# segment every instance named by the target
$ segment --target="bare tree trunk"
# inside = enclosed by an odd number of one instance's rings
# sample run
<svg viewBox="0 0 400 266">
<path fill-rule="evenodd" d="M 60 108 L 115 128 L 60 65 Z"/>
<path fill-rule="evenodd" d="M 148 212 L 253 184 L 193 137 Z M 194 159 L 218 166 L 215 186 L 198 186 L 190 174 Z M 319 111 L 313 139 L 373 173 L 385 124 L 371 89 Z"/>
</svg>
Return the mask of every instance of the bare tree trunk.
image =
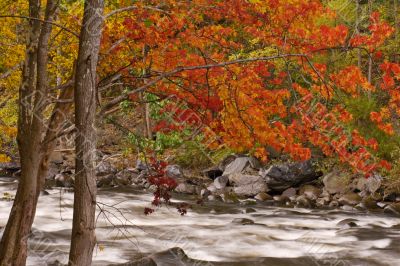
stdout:
<svg viewBox="0 0 400 266">
<path fill-rule="evenodd" d="M 76 142 L 76 168 L 75 185 L 74 208 L 73 223 L 69 261 L 69 265 L 91 265 L 93 250 L 96 241 L 95 236 L 95 222 L 96 196 L 97 190 L 95 176 L 95 158 L 96 138 L 95 125 L 96 103 L 96 72 L 103 20 L 104 0 L 85 0 L 83 23 L 81 28 L 79 48 L 75 80 L 75 123 L 77 131 Z"/>
<path fill-rule="evenodd" d="M 27 42 L 27 46 L 22 76 L 22 83 L 20 87 L 19 98 L 18 140 L 19 150 L 21 161 L 21 176 L 16 195 L 10 215 L 0 243 L 0 265 L 25 265 L 27 256 L 27 244 L 35 213 L 40 189 L 38 179 L 39 166 L 41 161 L 41 155 L 40 150 L 45 121 L 43 111 L 46 106 L 45 102 L 47 94 L 48 81 L 47 80 L 48 42 L 52 29 L 52 23 L 46 23 L 43 24 L 37 20 L 30 20 L 30 34 Z M 56 12 L 58 3 L 52 0 L 48 0 L 46 5 L 45 18 L 46 21 L 52 21 Z M 29 15 L 34 18 L 39 18 L 41 6 L 40 0 L 29 0 Z"/>
</svg>

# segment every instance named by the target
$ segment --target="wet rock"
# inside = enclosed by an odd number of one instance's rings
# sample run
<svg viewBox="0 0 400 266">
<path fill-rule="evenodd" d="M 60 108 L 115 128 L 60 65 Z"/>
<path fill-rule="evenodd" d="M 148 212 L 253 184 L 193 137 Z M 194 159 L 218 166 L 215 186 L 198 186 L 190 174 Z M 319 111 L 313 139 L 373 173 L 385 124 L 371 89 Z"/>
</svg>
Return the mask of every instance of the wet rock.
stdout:
<svg viewBox="0 0 400 266">
<path fill-rule="evenodd" d="M 295 200 L 297 208 L 298 207 L 306 208 L 310 208 L 314 206 L 313 205 L 310 199 L 308 198 L 304 195 L 302 195 L 298 196 Z"/>
<path fill-rule="evenodd" d="M 214 181 L 214 186 L 218 189 L 222 189 L 226 187 L 229 181 L 229 180 L 228 176 L 219 176 L 221 177 L 217 177 Z"/>
<path fill-rule="evenodd" d="M 321 194 L 321 189 L 318 188 L 312 185 L 304 185 L 300 188 L 299 193 L 300 195 L 304 195 L 309 199 L 315 201 Z"/>
<path fill-rule="evenodd" d="M 237 218 L 233 219 L 232 223 L 234 224 L 245 225 L 249 225 L 254 224 L 254 221 L 250 219 L 244 218 Z"/>
<path fill-rule="evenodd" d="M 351 192 L 349 192 L 347 193 L 338 199 L 340 200 L 338 200 L 341 205 L 347 205 L 354 206 L 360 203 L 362 199 L 358 194 Z"/>
<path fill-rule="evenodd" d="M 253 213 L 258 212 L 253 208 L 246 208 L 244 211 L 244 213 Z"/>
<path fill-rule="evenodd" d="M 363 192 L 363 195 L 367 195 L 365 194 L 370 193 L 372 194 L 376 192 L 381 186 L 383 177 L 377 174 L 375 175 L 373 175 L 367 178 L 359 178 L 357 181 L 356 187 L 359 191 Z"/>
<path fill-rule="evenodd" d="M 272 196 L 271 196 L 268 194 L 264 192 L 261 192 L 257 194 L 254 198 L 257 200 L 261 201 L 272 200 Z"/>
<path fill-rule="evenodd" d="M 376 209 L 380 207 L 377 205 L 377 201 L 371 196 L 366 196 L 368 197 L 364 197 L 361 202 L 363 208 L 364 207 L 366 209 Z"/>
<path fill-rule="evenodd" d="M 284 192 L 283 190 L 282 197 L 286 197 L 290 199 L 295 197 L 297 194 L 297 192 L 295 188 L 290 188 L 286 189 Z"/>
<path fill-rule="evenodd" d="M 307 161 L 303 162 L 289 163 L 284 164 L 276 165 L 271 166 L 268 170 L 260 169 L 260 174 L 264 179 L 270 189 L 275 190 L 273 191 L 281 192 L 290 187 L 295 187 L 300 185 L 314 180 L 321 176 L 320 172 L 316 171 L 311 162 L 312 161 Z"/>
<path fill-rule="evenodd" d="M 393 203 L 391 204 L 390 204 L 384 207 L 384 213 L 396 216 L 400 216 L 400 203 Z"/>
<path fill-rule="evenodd" d="M 358 220 L 350 218 L 346 219 L 345 219 L 338 222 L 337 225 L 338 227 L 345 228 L 357 227 L 358 225 L 356 223 Z"/>
<path fill-rule="evenodd" d="M 353 211 L 356 209 L 349 205 L 344 205 L 340 207 L 342 208 L 341 209 L 345 211 Z"/>
<path fill-rule="evenodd" d="M 238 197 L 235 193 L 229 192 L 225 192 L 220 195 L 222 199 L 223 202 L 228 203 L 238 203 L 239 201 Z"/>
<path fill-rule="evenodd" d="M 226 166 L 224 170 L 223 175 L 228 176 L 232 174 L 234 174 L 241 173 L 246 167 L 246 166 L 250 165 L 250 161 L 249 157 L 239 157 L 237 158 Z"/>
<path fill-rule="evenodd" d="M 196 186 L 191 184 L 184 183 L 180 183 L 175 189 L 175 191 L 179 193 L 190 194 L 196 194 Z"/>
<path fill-rule="evenodd" d="M 166 176 L 172 178 L 177 179 L 179 178 L 183 178 L 184 176 L 182 169 L 177 165 L 168 165 L 165 170 Z"/>
<path fill-rule="evenodd" d="M 111 174 L 115 174 L 117 173 L 117 169 L 110 164 L 109 162 L 105 161 L 101 161 L 96 167 L 95 172 L 96 176 L 103 176 Z"/>
<path fill-rule="evenodd" d="M 316 201 L 316 206 L 321 207 L 328 205 L 330 201 L 330 198 L 328 197 L 320 197 L 322 198 L 318 198 Z"/>
<path fill-rule="evenodd" d="M 212 185 L 211 183 L 208 187 L 207 185 L 207 190 L 211 192 L 212 193 L 216 192 L 217 190 L 217 189 L 214 184 L 213 182 Z"/>
<path fill-rule="evenodd" d="M 335 200 L 333 200 L 329 203 L 329 207 L 331 208 L 335 208 L 339 206 L 339 202 Z"/>
<path fill-rule="evenodd" d="M 290 201 L 289 197 L 282 195 L 275 195 L 274 197 L 273 195 L 273 200 L 277 202 L 283 203 L 287 202 L 291 202 Z"/>
<path fill-rule="evenodd" d="M 350 177 L 345 173 L 339 173 L 335 171 L 332 172 L 327 174 L 323 177 L 324 188 L 327 192 L 331 194 L 344 193 L 347 191 L 350 183 Z"/>
</svg>

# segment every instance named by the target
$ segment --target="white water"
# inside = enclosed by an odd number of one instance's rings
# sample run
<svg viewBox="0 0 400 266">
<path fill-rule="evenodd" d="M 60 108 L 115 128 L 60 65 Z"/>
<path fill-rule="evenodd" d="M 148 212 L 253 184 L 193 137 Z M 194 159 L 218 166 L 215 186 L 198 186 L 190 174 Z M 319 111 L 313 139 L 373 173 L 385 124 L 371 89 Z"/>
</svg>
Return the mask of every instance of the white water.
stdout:
<svg viewBox="0 0 400 266">
<path fill-rule="evenodd" d="M 249 207 L 254 208 L 257 212 L 244 214 L 245 207 L 237 204 L 207 203 L 203 206 L 196 205 L 183 217 L 172 207 L 159 209 L 153 214 L 147 217 L 143 212 L 144 207 L 149 207 L 152 198 L 151 194 L 132 189 L 116 189 L 99 192 L 98 201 L 109 206 L 101 205 L 106 211 L 105 215 L 99 214 L 96 231 L 98 243 L 95 250 L 94 265 L 106 265 L 114 263 L 123 263 L 138 257 L 139 253 L 153 253 L 180 246 L 190 258 L 213 262 L 243 261 L 243 265 L 249 265 L 250 261 L 260 258 L 291 258 L 312 257 L 316 263 L 328 259 L 335 265 L 400 265 L 400 219 L 381 215 L 335 211 L 280 208 L 259 204 Z M 72 221 L 72 211 L 73 193 L 52 189 L 49 195 L 41 196 L 34 224 L 34 234 L 30 242 L 31 248 L 28 265 L 44 265 L 56 259 L 65 263 L 68 257 L 69 239 Z M 11 201 L 1 200 L 0 205 L 0 227 L 5 225 L 12 205 Z M 0 197 L 6 192 L 15 194 L 16 183 L 9 179 L 0 179 Z M 234 218 L 247 218 L 253 220 L 256 224 L 244 225 L 231 223 Z M 337 225 L 340 221 L 349 218 L 355 219 L 356 227 L 345 227 Z M 118 210 L 110 207 L 111 205 L 118 206 Z M 362 258 L 363 262 L 356 263 Z M 295 265 L 289 263 L 281 265 Z"/>
</svg>

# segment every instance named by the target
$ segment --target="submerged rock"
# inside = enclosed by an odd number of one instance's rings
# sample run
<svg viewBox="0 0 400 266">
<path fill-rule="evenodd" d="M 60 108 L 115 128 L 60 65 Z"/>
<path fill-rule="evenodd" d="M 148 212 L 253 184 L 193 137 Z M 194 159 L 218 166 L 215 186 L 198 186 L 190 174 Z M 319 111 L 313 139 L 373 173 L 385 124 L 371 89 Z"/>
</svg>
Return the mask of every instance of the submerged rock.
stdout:
<svg viewBox="0 0 400 266">
<path fill-rule="evenodd" d="M 254 224 L 254 221 L 250 219 L 246 218 L 236 218 L 232 220 L 233 225 L 234 224 L 247 225 Z"/>
<path fill-rule="evenodd" d="M 321 176 L 321 173 L 316 170 L 312 165 L 311 161 L 307 161 L 303 162 L 289 163 L 271 166 L 269 169 L 265 170 L 261 169 L 260 174 L 264 179 L 270 189 L 275 190 L 273 191 L 281 192 L 290 187 L 295 187 L 300 185 L 314 180 Z"/>
</svg>

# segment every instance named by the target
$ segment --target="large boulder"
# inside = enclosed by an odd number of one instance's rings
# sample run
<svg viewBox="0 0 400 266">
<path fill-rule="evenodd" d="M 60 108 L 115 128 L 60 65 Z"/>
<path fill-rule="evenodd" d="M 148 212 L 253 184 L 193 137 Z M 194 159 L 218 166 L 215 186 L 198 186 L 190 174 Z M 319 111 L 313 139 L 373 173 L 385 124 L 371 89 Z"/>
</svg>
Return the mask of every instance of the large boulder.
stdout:
<svg viewBox="0 0 400 266">
<path fill-rule="evenodd" d="M 239 173 L 235 173 L 230 175 L 229 176 L 229 183 L 234 185 L 234 187 L 233 191 L 239 196 L 254 196 L 262 192 L 266 192 L 269 190 L 267 185 L 261 176 L 249 175 Z"/>
<path fill-rule="evenodd" d="M 353 192 L 349 192 L 343 195 L 343 196 L 338 199 L 339 203 L 343 205 L 347 205 L 354 206 L 360 203 L 362 199 L 359 195 Z"/>
<path fill-rule="evenodd" d="M 97 177 L 98 176 L 105 176 L 111 174 L 115 174 L 117 173 L 117 169 L 108 162 L 106 161 L 101 161 L 96 167 L 95 172 Z"/>
<path fill-rule="evenodd" d="M 357 182 L 356 187 L 359 191 L 361 191 L 363 195 L 376 193 L 375 192 L 381 187 L 383 177 L 377 174 L 375 175 L 373 175 L 367 178 L 359 178 Z"/>
<path fill-rule="evenodd" d="M 165 170 L 166 176 L 175 179 L 179 179 L 184 177 L 184 175 L 182 169 L 177 165 L 168 165 Z"/>
<path fill-rule="evenodd" d="M 241 173 L 249 164 L 250 166 L 250 161 L 249 157 L 238 157 L 226 166 L 224 170 L 223 175 L 229 176 L 229 175 L 237 173 Z"/>
<path fill-rule="evenodd" d="M 307 161 L 303 162 L 289 163 L 275 165 L 272 166 L 266 170 L 262 168 L 259 173 L 263 178 L 267 184 L 270 189 L 279 192 L 283 191 L 290 187 L 296 187 L 305 183 L 310 182 L 320 177 L 322 174 L 313 167 L 311 161 Z"/>
<path fill-rule="evenodd" d="M 350 176 L 346 173 L 334 171 L 325 175 L 323 179 L 324 189 L 330 194 L 343 194 L 348 191 L 349 191 L 349 186 L 351 182 L 351 180 Z"/>
</svg>

